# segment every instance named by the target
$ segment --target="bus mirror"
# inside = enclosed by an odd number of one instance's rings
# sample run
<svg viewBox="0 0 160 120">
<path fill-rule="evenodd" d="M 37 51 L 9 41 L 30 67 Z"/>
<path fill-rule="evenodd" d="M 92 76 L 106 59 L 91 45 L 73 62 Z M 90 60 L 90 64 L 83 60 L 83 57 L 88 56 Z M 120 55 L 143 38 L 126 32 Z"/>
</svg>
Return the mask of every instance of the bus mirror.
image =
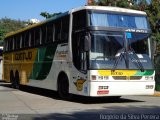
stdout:
<svg viewBox="0 0 160 120">
<path fill-rule="evenodd" d="M 155 56 L 157 53 L 158 42 L 155 37 L 152 36 L 151 39 L 152 52 L 153 55 Z"/>
<path fill-rule="evenodd" d="M 90 40 L 88 35 L 86 35 L 84 41 L 84 51 L 86 52 L 90 51 Z"/>
<path fill-rule="evenodd" d="M 152 58 L 154 59 L 159 53 L 159 48 L 160 44 L 159 43 L 156 39 L 152 38 L 151 41 L 152 50 L 151 48 L 152 54 Z"/>
</svg>

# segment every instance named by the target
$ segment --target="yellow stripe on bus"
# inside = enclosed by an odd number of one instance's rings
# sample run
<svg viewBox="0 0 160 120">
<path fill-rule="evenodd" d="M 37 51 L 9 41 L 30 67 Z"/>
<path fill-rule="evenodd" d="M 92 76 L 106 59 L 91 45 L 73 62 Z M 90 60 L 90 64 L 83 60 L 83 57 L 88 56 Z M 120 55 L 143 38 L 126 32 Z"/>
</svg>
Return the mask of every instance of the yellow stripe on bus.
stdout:
<svg viewBox="0 0 160 120">
<path fill-rule="evenodd" d="M 132 76 L 136 74 L 137 72 L 137 70 L 113 70 L 115 71 L 109 70 L 98 70 L 98 74 L 101 76 Z"/>
</svg>

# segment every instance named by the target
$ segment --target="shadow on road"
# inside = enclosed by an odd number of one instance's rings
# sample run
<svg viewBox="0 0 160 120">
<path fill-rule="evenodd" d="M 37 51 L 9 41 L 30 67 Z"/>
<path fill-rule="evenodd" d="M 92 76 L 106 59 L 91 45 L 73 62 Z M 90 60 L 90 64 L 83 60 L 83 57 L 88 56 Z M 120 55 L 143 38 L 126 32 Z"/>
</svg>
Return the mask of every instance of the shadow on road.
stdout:
<svg viewBox="0 0 160 120">
<path fill-rule="evenodd" d="M 43 115 L 38 117 L 34 117 L 33 120 L 147 120 L 160 119 L 160 113 L 159 115 L 160 107 L 156 106 L 142 106 L 136 107 L 132 106 L 122 107 L 118 107 L 114 106 L 116 107 L 110 107 L 94 110 L 93 109 L 82 111 L 76 111 L 72 113 L 66 114 L 68 113 L 55 113 L 44 116 L 46 115 Z"/>
<path fill-rule="evenodd" d="M 78 103 L 89 104 L 94 104 L 109 103 L 125 103 L 140 102 L 146 102 L 144 101 L 134 100 L 121 98 L 117 99 L 118 98 L 108 97 L 87 97 L 83 96 L 73 95 L 72 99 L 67 101 L 72 102 Z M 28 92 L 34 94 L 36 94 L 48 97 L 59 100 L 61 99 L 56 91 L 50 90 L 39 88 L 28 86 L 21 86 L 20 90 L 25 91 L 23 92 Z"/>
<path fill-rule="evenodd" d="M 110 103 L 127 103 L 140 102 L 144 102 L 146 101 L 135 100 L 122 98 L 110 97 L 87 97 L 75 95 L 73 95 L 72 99 L 67 101 L 72 102 L 86 104 L 95 104 Z M 61 100 L 61 99 L 56 91 L 50 90 L 34 87 L 21 85 L 20 88 L 21 91 L 34 94 L 43 96 L 48 97 L 59 100 Z M 1 86 L 11 88 L 11 85 L 10 84 L 1 82 L 0 85 Z M 15 90 L 14 88 L 13 90 Z"/>
</svg>

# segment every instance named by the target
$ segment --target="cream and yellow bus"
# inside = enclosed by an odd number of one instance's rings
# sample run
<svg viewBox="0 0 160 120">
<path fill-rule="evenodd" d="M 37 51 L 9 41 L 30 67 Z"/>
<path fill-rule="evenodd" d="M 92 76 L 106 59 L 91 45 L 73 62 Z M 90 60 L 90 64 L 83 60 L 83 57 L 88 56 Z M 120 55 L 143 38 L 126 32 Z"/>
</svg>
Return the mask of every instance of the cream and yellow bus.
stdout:
<svg viewBox="0 0 160 120">
<path fill-rule="evenodd" d="M 4 43 L 4 52 L 3 56 L 4 60 L 3 71 L 3 79 L 7 82 L 11 82 L 13 87 L 17 88 L 21 85 L 27 85 L 42 88 L 58 91 L 59 95 L 63 98 L 69 98 L 73 94 L 85 96 L 99 97 L 110 96 L 135 95 L 151 95 L 154 93 L 155 83 L 154 77 L 155 73 L 152 61 L 152 53 L 151 30 L 148 22 L 146 13 L 145 12 L 121 8 L 115 7 L 89 6 L 82 6 L 84 7 L 76 8 L 45 21 L 8 34 L 5 38 Z"/>
</svg>

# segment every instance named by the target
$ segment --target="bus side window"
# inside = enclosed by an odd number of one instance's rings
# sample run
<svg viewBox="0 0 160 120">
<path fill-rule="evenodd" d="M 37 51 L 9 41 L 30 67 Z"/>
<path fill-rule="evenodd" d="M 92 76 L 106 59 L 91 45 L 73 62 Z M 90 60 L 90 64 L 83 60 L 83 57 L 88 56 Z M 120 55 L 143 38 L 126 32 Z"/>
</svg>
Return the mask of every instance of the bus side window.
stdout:
<svg viewBox="0 0 160 120">
<path fill-rule="evenodd" d="M 61 39 L 61 20 L 59 20 L 55 22 L 55 41 L 60 41 Z"/>
<path fill-rule="evenodd" d="M 20 35 L 16 35 L 14 38 L 15 42 L 15 49 L 19 49 L 21 44 L 20 45 L 21 41 L 21 36 Z"/>
<path fill-rule="evenodd" d="M 40 35 L 41 31 L 41 30 L 42 29 L 39 28 L 35 29 L 35 45 L 40 45 L 40 40 L 41 36 L 40 38 L 41 33 Z"/>
<path fill-rule="evenodd" d="M 13 50 L 13 39 L 11 38 L 9 38 L 8 43 L 8 50 L 11 51 Z"/>
<path fill-rule="evenodd" d="M 34 47 L 35 43 L 35 32 L 36 31 L 32 30 L 30 32 L 31 37 L 30 40 L 30 46 L 33 47 Z"/>
<path fill-rule="evenodd" d="M 25 46 L 25 33 L 22 33 L 22 48 L 26 47 Z"/>
<path fill-rule="evenodd" d="M 53 43 L 55 40 L 55 24 L 53 24 Z"/>
<path fill-rule="evenodd" d="M 46 26 L 42 26 L 41 29 L 41 43 L 42 45 L 45 44 L 46 38 Z"/>
<path fill-rule="evenodd" d="M 7 49 L 7 39 L 5 39 L 4 42 L 4 52 L 7 52 L 6 47 Z"/>
<path fill-rule="evenodd" d="M 53 24 L 51 23 L 47 25 L 47 36 L 46 43 L 51 43 L 53 40 Z"/>
<path fill-rule="evenodd" d="M 24 39 L 24 47 L 27 48 L 29 47 L 29 40 L 30 36 L 29 38 L 29 34 L 28 30 L 25 34 Z"/>
<path fill-rule="evenodd" d="M 19 42 L 19 48 L 22 48 L 22 35 L 20 35 L 18 36 Z"/>
<path fill-rule="evenodd" d="M 68 42 L 69 26 L 69 16 L 66 16 L 62 18 L 62 25 L 61 36 L 61 40 L 67 42 Z"/>
<path fill-rule="evenodd" d="M 87 21 L 86 15 L 86 11 L 84 10 L 85 11 L 80 11 L 73 14 L 73 31 L 82 29 L 86 27 L 87 26 L 87 22 L 86 19 Z"/>
<path fill-rule="evenodd" d="M 5 39 L 4 44 L 4 51 L 7 52 L 8 50 L 8 39 L 9 38 Z"/>
</svg>

